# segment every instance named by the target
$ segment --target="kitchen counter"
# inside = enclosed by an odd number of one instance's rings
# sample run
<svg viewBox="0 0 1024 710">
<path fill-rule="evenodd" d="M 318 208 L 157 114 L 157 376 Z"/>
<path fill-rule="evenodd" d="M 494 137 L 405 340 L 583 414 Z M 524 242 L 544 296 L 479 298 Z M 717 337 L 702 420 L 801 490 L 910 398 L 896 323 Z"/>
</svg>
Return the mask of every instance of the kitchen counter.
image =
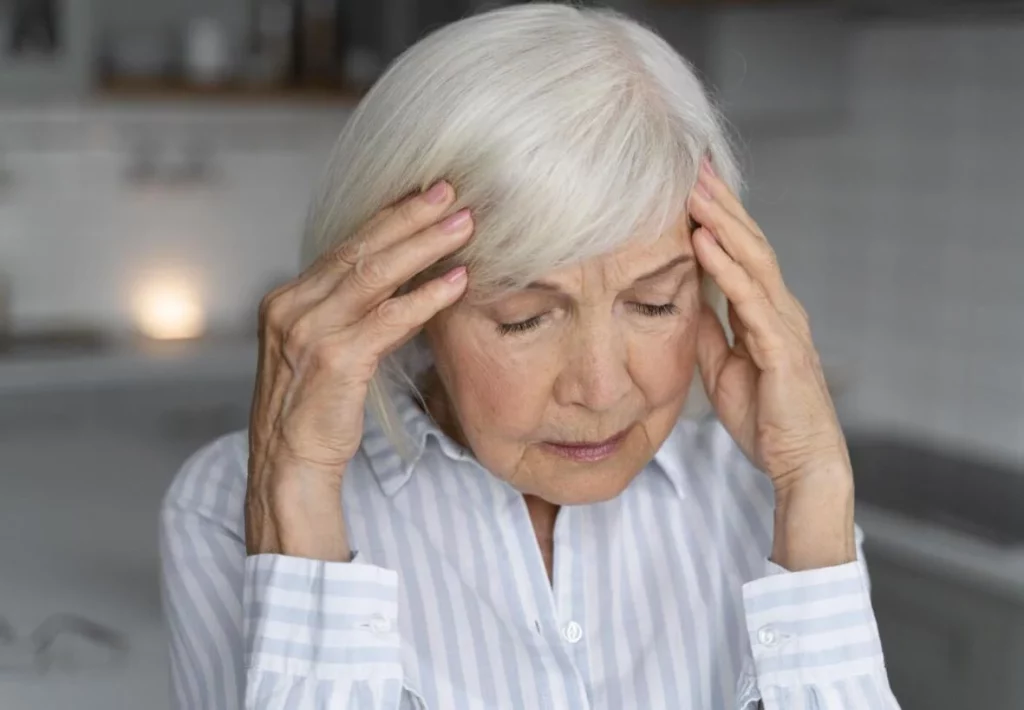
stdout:
<svg viewBox="0 0 1024 710">
<path fill-rule="evenodd" d="M 960 710 L 964 708 L 1015 708 L 1024 706 L 1024 677 L 1018 672 L 1024 662 L 1024 535 L 1019 512 L 1024 500 L 1024 473 L 1016 462 L 998 462 L 982 451 L 955 448 L 948 443 L 901 438 L 889 430 L 869 432 L 847 431 L 856 482 L 856 518 L 865 533 L 864 550 L 871 577 L 872 598 L 892 689 L 905 708 Z"/>
<path fill-rule="evenodd" d="M 971 585 L 992 594 L 1024 604 L 1024 546 L 998 546 L 946 527 L 910 519 L 858 501 L 856 509 L 856 520 L 864 531 L 869 567 L 873 550 L 910 568 L 953 579 L 960 583 Z"/>
<path fill-rule="evenodd" d="M 257 360 L 257 343 L 255 339 L 238 336 L 171 342 L 116 340 L 91 352 L 55 353 L 33 357 L 0 357 L 0 396 L 44 390 L 71 389 L 101 385 L 122 385 L 143 384 L 154 381 L 239 379 L 254 377 Z"/>
</svg>

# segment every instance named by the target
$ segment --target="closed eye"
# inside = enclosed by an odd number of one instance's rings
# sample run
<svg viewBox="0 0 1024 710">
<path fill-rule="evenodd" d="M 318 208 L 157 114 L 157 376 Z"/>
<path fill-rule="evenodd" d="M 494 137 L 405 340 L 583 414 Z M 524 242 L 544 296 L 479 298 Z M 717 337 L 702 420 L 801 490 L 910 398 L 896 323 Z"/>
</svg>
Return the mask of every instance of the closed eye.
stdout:
<svg viewBox="0 0 1024 710">
<path fill-rule="evenodd" d="M 640 314 L 651 317 L 673 315 L 677 314 L 679 310 L 677 306 L 673 303 L 661 304 L 650 304 L 634 302 L 629 305 Z"/>
<path fill-rule="evenodd" d="M 523 333 L 531 330 L 539 326 L 543 315 L 538 315 L 522 321 L 510 323 L 498 323 L 498 330 L 501 335 L 509 335 Z"/>
<path fill-rule="evenodd" d="M 648 317 L 653 317 L 674 315 L 679 312 L 679 308 L 673 303 L 659 304 L 650 304 L 634 302 L 629 304 L 636 312 Z M 497 327 L 500 335 L 511 335 L 524 333 L 536 328 L 541 324 L 544 313 L 521 321 L 509 323 L 499 323 Z"/>
</svg>

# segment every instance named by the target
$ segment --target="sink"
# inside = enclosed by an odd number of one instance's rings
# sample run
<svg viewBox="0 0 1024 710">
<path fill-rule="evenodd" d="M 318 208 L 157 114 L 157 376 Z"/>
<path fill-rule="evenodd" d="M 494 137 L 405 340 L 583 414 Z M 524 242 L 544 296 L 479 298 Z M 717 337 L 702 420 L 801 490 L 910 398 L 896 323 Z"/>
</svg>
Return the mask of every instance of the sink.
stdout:
<svg viewBox="0 0 1024 710">
<path fill-rule="evenodd" d="M 931 444 L 880 436 L 853 436 L 848 441 L 854 471 L 857 501 L 923 522 L 945 526 L 1001 546 L 1016 546 L 1024 544 L 1024 468 L 990 462 L 970 453 L 941 449 Z"/>
</svg>

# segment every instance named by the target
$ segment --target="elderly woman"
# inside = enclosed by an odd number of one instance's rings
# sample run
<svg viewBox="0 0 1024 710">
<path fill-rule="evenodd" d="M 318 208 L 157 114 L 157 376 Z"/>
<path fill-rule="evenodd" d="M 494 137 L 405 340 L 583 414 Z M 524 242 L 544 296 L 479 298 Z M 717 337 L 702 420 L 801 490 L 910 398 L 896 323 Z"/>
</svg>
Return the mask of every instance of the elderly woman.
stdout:
<svg viewBox="0 0 1024 710">
<path fill-rule="evenodd" d="M 341 135 L 307 229 L 308 270 L 266 297 L 261 310 L 259 368 L 249 430 L 218 439 L 188 460 L 166 497 L 162 515 L 165 592 L 174 694 L 182 708 L 513 709 L 564 710 L 806 708 L 890 710 L 897 707 L 888 683 L 855 533 L 851 466 L 802 307 L 786 288 L 766 238 L 737 199 L 738 175 L 721 123 L 691 68 L 658 36 L 620 15 L 532 3 L 479 15 L 443 28 L 404 54 L 358 106 Z"/>
</svg>

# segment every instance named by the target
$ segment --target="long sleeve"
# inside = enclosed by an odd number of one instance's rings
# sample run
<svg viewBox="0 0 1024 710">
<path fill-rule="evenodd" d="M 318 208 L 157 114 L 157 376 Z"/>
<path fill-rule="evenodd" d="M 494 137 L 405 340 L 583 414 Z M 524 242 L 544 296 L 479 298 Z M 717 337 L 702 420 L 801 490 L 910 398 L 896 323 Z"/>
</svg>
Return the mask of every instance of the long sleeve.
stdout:
<svg viewBox="0 0 1024 710">
<path fill-rule="evenodd" d="M 360 563 L 358 557 L 350 563 L 331 563 L 273 555 L 250 556 L 245 563 L 245 664 L 247 669 L 246 708 L 344 708 L 348 710 L 399 710 L 403 695 L 400 639 L 397 626 L 398 580 L 396 572 Z"/>
<path fill-rule="evenodd" d="M 246 557 L 241 516 L 245 478 L 232 440 L 222 440 L 198 452 L 184 466 L 165 497 L 160 518 L 163 600 L 170 640 L 171 682 L 175 707 L 190 710 L 411 710 L 418 707 L 413 694 L 404 689 L 397 622 L 398 573 L 355 561 L 342 565 L 268 554 Z"/>
<path fill-rule="evenodd" d="M 767 562 L 767 576 L 744 585 L 743 598 L 757 684 L 764 710 L 898 710 L 898 704 L 889 687 L 877 626 L 871 604 L 867 571 L 860 561 L 833 567 L 793 573 Z"/>
</svg>

